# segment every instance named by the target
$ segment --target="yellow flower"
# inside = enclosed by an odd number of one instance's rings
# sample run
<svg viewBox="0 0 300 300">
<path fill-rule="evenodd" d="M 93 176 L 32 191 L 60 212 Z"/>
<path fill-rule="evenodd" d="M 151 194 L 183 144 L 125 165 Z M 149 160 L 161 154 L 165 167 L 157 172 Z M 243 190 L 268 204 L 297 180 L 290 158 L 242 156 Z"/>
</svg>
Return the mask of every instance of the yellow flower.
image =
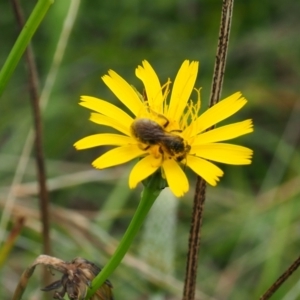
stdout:
<svg viewBox="0 0 300 300">
<path fill-rule="evenodd" d="M 207 181 L 210 185 L 215 186 L 223 173 L 221 169 L 211 162 L 212 161 L 235 165 L 243 165 L 250 164 L 253 151 L 245 147 L 221 142 L 235 138 L 253 131 L 253 125 L 250 119 L 206 131 L 212 126 L 234 114 L 246 104 L 246 99 L 238 92 L 221 101 L 217 104 L 199 116 L 201 91 L 197 90 L 198 99 L 193 103 L 190 98 L 198 72 L 198 62 L 185 60 L 181 66 L 175 79 L 170 97 L 169 96 L 171 81 L 169 80 L 162 87 L 157 75 L 149 63 L 145 61 L 136 70 L 136 76 L 143 82 L 145 90 L 144 96 L 142 96 L 118 74 L 111 70 L 101 79 L 127 108 L 131 111 L 131 115 L 105 100 L 83 95 L 79 104 L 94 111 L 91 115 L 90 120 L 98 124 L 112 127 L 122 134 L 101 133 L 89 136 L 82 139 L 75 143 L 76 150 L 106 145 L 117 146 L 99 157 L 92 163 L 95 168 L 101 169 L 125 163 L 136 158 L 140 158 L 131 171 L 129 178 L 129 188 L 135 188 L 137 184 L 155 172 L 160 169 L 170 188 L 176 196 L 182 196 L 189 190 L 189 184 L 183 168 L 187 166 Z"/>
</svg>

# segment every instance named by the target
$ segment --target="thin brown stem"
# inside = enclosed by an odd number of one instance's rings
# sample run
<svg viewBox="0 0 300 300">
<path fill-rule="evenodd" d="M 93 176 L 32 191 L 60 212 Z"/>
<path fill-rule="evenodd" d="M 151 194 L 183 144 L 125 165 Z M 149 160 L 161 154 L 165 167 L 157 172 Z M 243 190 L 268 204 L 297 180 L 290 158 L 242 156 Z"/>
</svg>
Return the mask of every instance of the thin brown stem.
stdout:
<svg viewBox="0 0 300 300">
<path fill-rule="evenodd" d="M 206 191 L 206 183 L 202 178 L 198 176 L 195 191 L 191 225 L 189 239 L 189 246 L 187 258 L 185 283 L 184 285 L 183 300 L 191 300 L 195 299 L 195 294 L 197 274 L 198 256 L 200 245 L 201 233 L 201 229 Z M 214 105 L 219 101 L 222 89 L 225 70 L 231 24 L 233 7 L 233 0 L 223 0 L 222 7 L 221 21 L 219 33 L 219 37 L 214 70 L 210 98 L 210 107 Z"/>
<path fill-rule="evenodd" d="M 200 245 L 200 231 L 202 223 L 202 219 L 204 206 L 206 189 L 206 182 L 200 177 L 198 177 L 196 187 L 193 206 L 192 218 L 189 239 L 189 246 L 187 258 L 186 273 L 184 288 L 183 300 L 193 300 L 195 297 L 196 284 L 197 272 L 198 254 Z"/>
<path fill-rule="evenodd" d="M 231 25 L 233 9 L 233 4 L 234 0 L 223 0 L 222 7 L 221 21 L 219 33 L 219 38 L 218 43 L 215 63 L 213 76 L 213 80 L 211 88 L 210 102 L 210 106 L 215 105 L 219 101 L 221 94 L 223 83 L 225 71 L 226 61 L 229 43 L 229 40 Z"/>
<path fill-rule="evenodd" d="M 51 250 L 49 228 L 49 200 L 47 188 L 46 183 L 46 170 L 44 160 L 43 144 L 42 133 L 42 128 L 41 115 L 39 101 L 39 84 L 38 75 L 33 52 L 31 45 L 28 45 L 27 50 L 26 48 L 25 56 L 28 72 L 29 92 L 30 92 L 33 114 L 35 133 L 35 139 L 34 143 L 36 164 L 37 168 L 39 188 L 39 202 L 41 214 L 42 226 L 43 254 L 50 254 Z M 25 23 L 21 7 L 17 0 L 12 0 L 14 11 L 18 24 L 21 29 Z M 48 271 L 45 276 L 48 277 Z"/>
<path fill-rule="evenodd" d="M 265 300 L 269 299 L 282 284 L 297 270 L 300 265 L 300 257 L 298 257 L 288 268 L 271 286 L 260 298 L 260 300 Z"/>
</svg>

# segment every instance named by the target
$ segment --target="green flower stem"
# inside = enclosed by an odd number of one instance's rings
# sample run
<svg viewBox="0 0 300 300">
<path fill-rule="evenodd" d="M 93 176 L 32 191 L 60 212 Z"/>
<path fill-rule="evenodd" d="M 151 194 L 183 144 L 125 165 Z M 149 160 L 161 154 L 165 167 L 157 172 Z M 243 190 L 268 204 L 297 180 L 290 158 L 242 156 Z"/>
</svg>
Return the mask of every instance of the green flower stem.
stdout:
<svg viewBox="0 0 300 300">
<path fill-rule="evenodd" d="M 0 96 L 1 96 L 10 78 L 20 59 L 31 39 L 36 30 L 44 17 L 50 6 L 55 0 L 38 0 L 38 1 L 31 14 L 28 20 L 24 26 L 15 43 L 11 51 L 0 72 Z"/>
<path fill-rule="evenodd" d="M 109 261 L 93 281 L 91 289 L 89 289 L 86 299 L 90 299 L 90 298 L 100 287 L 121 262 L 128 250 L 145 219 L 149 211 L 161 190 L 162 189 L 157 186 L 157 182 L 156 178 L 152 178 L 151 182 L 144 189 L 142 195 L 141 200 L 137 209 L 120 243 L 115 252 Z"/>
</svg>

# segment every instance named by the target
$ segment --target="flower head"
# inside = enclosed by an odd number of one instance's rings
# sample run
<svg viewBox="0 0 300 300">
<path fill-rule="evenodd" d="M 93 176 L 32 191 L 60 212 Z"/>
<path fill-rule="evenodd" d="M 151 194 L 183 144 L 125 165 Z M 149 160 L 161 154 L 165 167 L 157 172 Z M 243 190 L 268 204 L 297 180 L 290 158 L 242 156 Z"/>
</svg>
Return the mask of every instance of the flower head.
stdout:
<svg viewBox="0 0 300 300">
<path fill-rule="evenodd" d="M 143 82 L 145 91 L 143 96 L 114 71 L 110 70 L 107 75 L 103 76 L 102 80 L 126 107 L 131 111 L 131 116 L 114 105 L 104 100 L 88 96 L 82 96 L 79 104 L 94 111 L 91 115 L 90 120 L 98 124 L 111 127 L 120 132 L 116 134 L 105 133 L 88 136 L 76 142 L 74 146 L 78 149 L 84 149 L 99 146 L 108 145 L 117 146 L 99 157 L 92 163 L 95 168 L 102 169 L 124 163 L 136 158 L 140 158 L 131 171 L 129 178 L 129 188 L 135 188 L 137 184 L 158 170 L 161 171 L 170 188 L 176 196 L 182 196 L 189 190 L 188 180 L 184 172 L 184 167 L 187 166 L 214 187 L 223 173 L 221 169 L 211 162 L 212 161 L 235 165 L 241 165 L 250 164 L 253 151 L 248 148 L 223 142 L 254 131 L 251 119 L 206 131 L 211 127 L 234 114 L 246 104 L 246 99 L 238 92 L 221 101 L 200 115 L 200 91 L 196 90 L 198 99 L 194 102 L 190 101 L 190 97 L 193 90 L 198 71 L 198 62 L 185 60 L 180 68 L 176 77 L 171 91 L 171 81 L 169 80 L 162 86 L 155 72 L 149 63 L 145 61 L 136 70 L 136 76 Z"/>
</svg>

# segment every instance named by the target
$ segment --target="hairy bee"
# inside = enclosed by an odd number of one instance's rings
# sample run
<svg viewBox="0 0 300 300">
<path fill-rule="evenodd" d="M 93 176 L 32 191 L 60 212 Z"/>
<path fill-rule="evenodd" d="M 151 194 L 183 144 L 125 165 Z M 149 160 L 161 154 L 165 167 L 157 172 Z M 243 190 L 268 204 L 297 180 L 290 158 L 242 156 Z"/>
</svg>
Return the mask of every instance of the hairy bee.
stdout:
<svg viewBox="0 0 300 300">
<path fill-rule="evenodd" d="M 146 150 L 155 145 L 160 145 L 160 151 L 162 154 L 166 153 L 171 156 L 175 157 L 178 162 L 182 161 L 186 156 L 191 147 L 187 144 L 183 138 L 175 133 L 181 131 L 173 131 L 169 132 L 165 130 L 169 122 L 164 116 L 160 116 L 165 119 L 166 119 L 166 123 L 162 126 L 156 122 L 150 119 L 146 118 L 141 118 L 137 119 L 132 123 L 131 128 L 132 135 L 141 143 L 147 146 L 142 150 Z"/>
</svg>

